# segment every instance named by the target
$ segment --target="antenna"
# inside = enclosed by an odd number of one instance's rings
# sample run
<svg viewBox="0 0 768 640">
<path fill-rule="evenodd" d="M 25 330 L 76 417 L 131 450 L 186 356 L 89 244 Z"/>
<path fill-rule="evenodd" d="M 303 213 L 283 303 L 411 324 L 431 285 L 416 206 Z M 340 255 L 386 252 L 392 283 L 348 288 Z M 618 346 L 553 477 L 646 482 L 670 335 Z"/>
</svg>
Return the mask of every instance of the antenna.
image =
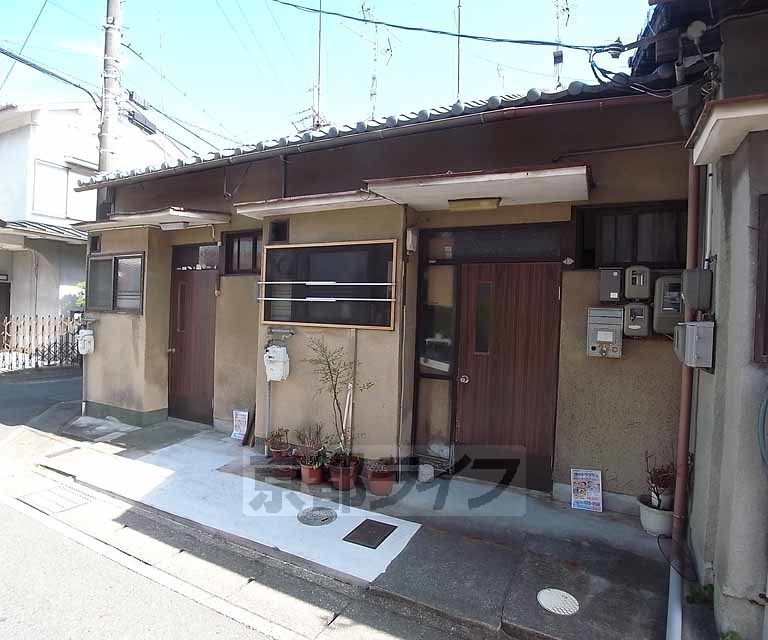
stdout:
<svg viewBox="0 0 768 640">
<path fill-rule="evenodd" d="M 460 100 L 461 94 L 461 40 L 462 42 L 461 33 L 461 0 L 457 0 L 457 73 L 457 101 Z"/>
<path fill-rule="evenodd" d="M 555 13 L 556 19 L 556 38 L 557 46 L 553 53 L 555 83 L 555 89 L 559 89 L 563 87 L 561 80 L 561 72 L 564 55 L 561 45 L 562 41 L 561 32 L 561 19 L 565 15 L 565 23 L 564 27 L 567 27 L 570 17 L 570 13 L 569 0 L 554 0 Z"/>
<path fill-rule="evenodd" d="M 322 29 L 323 7 L 322 0 L 319 0 L 318 25 L 318 40 L 317 63 L 316 97 L 314 107 L 313 129 L 319 129 L 322 124 L 322 118 L 320 114 L 321 94 L 322 45 Z"/>
</svg>

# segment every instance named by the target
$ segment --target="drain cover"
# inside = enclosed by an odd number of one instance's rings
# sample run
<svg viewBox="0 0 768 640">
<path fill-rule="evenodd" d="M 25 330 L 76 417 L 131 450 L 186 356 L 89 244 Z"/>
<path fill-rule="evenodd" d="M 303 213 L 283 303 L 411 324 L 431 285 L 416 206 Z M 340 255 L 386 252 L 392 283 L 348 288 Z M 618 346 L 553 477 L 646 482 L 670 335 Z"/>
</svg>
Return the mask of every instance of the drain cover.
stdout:
<svg viewBox="0 0 768 640">
<path fill-rule="evenodd" d="M 560 615 L 572 615 L 578 612 L 579 608 L 579 604 L 575 597 L 564 591 L 557 589 L 547 588 L 538 592 L 537 597 L 538 603 L 547 611 Z"/>
<path fill-rule="evenodd" d="M 309 508 L 305 508 L 297 514 L 297 518 L 301 524 L 311 526 L 321 526 L 329 524 L 337 518 L 337 514 L 333 509 L 325 507 L 313 507 Z"/>
<path fill-rule="evenodd" d="M 18 500 L 43 512 L 49 515 L 59 513 L 85 504 L 96 500 L 95 496 L 79 487 L 62 484 L 43 490 L 17 498 Z"/>
<path fill-rule="evenodd" d="M 393 525 L 369 519 L 365 519 L 364 521 L 344 537 L 343 540 L 351 543 L 356 544 L 372 549 L 378 548 L 382 543 L 397 527 Z"/>
</svg>

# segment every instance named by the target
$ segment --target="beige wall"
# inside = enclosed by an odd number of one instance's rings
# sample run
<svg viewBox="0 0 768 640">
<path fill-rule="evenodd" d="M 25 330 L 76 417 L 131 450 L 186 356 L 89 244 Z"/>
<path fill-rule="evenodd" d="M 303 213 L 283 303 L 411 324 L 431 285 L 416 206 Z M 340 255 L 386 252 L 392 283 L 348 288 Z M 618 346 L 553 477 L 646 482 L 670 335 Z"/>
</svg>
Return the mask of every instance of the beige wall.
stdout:
<svg viewBox="0 0 768 640">
<path fill-rule="evenodd" d="M 644 468 L 644 450 L 657 455 L 660 462 L 673 461 L 679 402 L 680 366 L 673 352 L 671 341 L 665 337 L 654 337 L 634 340 L 624 337 L 622 359 L 608 359 L 586 356 L 586 319 L 588 306 L 599 306 L 598 271 L 572 271 L 563 273 L 559 382 L 554 481 L 570 484 L 570 468 L 602 469 L 604 491 L 628 494 L 639 494 L 645 491 Z"/>
</svg>

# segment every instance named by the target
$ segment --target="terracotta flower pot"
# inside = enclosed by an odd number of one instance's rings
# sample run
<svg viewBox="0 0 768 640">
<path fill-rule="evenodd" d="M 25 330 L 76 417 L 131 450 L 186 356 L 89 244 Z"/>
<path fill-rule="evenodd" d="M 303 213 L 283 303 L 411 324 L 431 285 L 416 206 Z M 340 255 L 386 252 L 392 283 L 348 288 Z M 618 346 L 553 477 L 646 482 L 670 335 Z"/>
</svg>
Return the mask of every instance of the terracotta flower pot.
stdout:
<svg viewBox="0 0 768 640">
<path fill-rule="evenodd" d="M 321 484 L 324 480 L 324 468 L 321 466 L 319 467 L 301 464 L 301 476 L 302 482 L 308 485 Z"/>
<path fill-rule="evenodd" d="M 329 465 L 329 468 L 331 477 L 330 479 L 332 486 L 338 490 L 348 491 L 356 484 L 359 474 L 359 469 L 357 464 L 353 464 L 350 466 L 343 466 Z"/>
<path fill-rule="evenodd" d="M 291 447 L 287 444 L 283 446 L 277 447 L 270 446 L 270 452 L 273 458 L 289 457 Z"/>
<path fill-rule="evenodd" d="M 373 494 L 379 496 L 387 496 L 391 494 L 394 485 L 395 475 L 394 471 L 389 471 L 387 472 L 373 472 L 368 474 L 368 491 Z"/>
</svg>

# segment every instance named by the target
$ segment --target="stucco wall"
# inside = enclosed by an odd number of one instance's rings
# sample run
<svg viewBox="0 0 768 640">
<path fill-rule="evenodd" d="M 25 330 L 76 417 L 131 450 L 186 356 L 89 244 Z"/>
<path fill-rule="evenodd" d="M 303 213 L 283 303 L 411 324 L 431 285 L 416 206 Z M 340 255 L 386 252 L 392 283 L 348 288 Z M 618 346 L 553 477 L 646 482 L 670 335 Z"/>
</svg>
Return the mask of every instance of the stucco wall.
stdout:
<svg viewBox="0 0 768 640">
<path fill-rule="evenodd" d="M 663 460 L 674 460 L 674 445 L 679 403 L 680 367 L 668 338 L 654 337 L 638 340 L 624 339 L 623 357 L 619 359 L 605 359 L 586 356 L 586 326 L 587 306 L 599 306 L 598 271 L 573 271 L 563 273 L 560 366 L 554 478 L 555 482 L 570 483 L 570 467 L 602 469 L 604 490 L 624 494 L 639 494 L 645 491 L 644 468 L 644 451 L 648 450 Z"/>
</svg>

